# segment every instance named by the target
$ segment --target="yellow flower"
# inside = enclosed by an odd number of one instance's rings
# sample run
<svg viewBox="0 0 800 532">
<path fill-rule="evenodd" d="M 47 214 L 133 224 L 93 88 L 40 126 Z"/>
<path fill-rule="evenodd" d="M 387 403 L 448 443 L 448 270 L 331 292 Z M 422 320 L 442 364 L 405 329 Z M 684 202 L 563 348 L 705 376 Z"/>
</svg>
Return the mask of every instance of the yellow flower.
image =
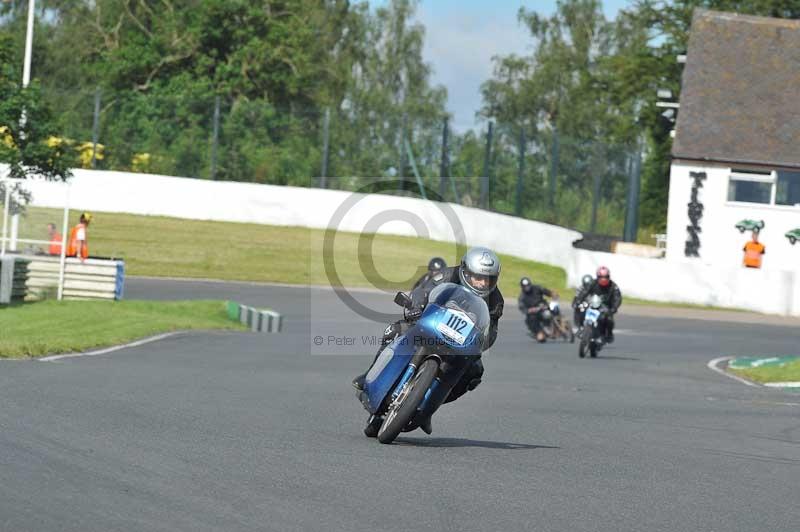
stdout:
<svg viewBox="0 0 800 532">
<path fill-rule="evenodd" d="M 11 135 L 8 126 L 0 126 L 0 139 L 9 149 L 14 149 L 16 146 Z"/>
<path fill-rule="evenodd" d="M 132 159 L 132 168 L 134 172 L 144 172 L 148 171 L 151 160 L 151 155 L 148 153 L 140 153 L 134 155 Z"/>
<path fill-rule="evenodd" d="M 62 137 L 49 136 L 45 142 L 48 147 L 52 148 L 56 148 L 61 146 L 66 143 L 69 143 L 69 141 L 65 141 Z"/>
<path fill-rule="evenodd" d="M 92 155 L 93 149 L 93 142 L 83 142 L 75 148 L 78 152 L 81 165 L 82 168 L 91 168 Z M 97 143 L 96 148 L 95 159 L 99 161 L 104 158 L 104 145 Z"/>
</svg>

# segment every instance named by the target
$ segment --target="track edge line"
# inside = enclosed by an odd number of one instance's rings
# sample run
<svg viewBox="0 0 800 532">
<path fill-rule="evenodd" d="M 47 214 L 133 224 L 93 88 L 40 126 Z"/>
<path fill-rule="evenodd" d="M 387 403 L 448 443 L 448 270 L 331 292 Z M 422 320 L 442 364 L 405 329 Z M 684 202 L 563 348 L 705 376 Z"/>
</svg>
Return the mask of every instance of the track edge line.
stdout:
<svg viewBox="0 0 800 532">
<path fill-rule="evenodd" d="M 49 362 L 71 358 L 92 356 L 96 356 L 110 353 L 155 342 L 184 333 L 185 331 L 173 331 L 169 332 L 147 337 L 127 343 L 85 352 L 60 354 L 37 358 L 36 361 Z"/>
<path fill-rule="evenodd" d="M 753 387 L 763 387 L 762 385 L 738 376 L 731 374 L 731 373 L 720 368 L 719 364 L 729 361 L 735 358 L 734 356 L 722 356 L 724 357 L 719 357 L 712 360 L 707 363 L 708 368 L 718 373 L 743 384 Z"/>
</svg>

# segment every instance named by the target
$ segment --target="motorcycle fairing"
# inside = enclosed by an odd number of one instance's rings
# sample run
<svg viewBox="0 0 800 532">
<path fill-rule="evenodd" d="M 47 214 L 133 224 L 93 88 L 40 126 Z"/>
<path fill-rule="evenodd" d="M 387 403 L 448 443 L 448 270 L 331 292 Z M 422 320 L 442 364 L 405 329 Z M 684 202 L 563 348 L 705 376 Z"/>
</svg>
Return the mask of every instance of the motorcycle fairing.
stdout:
<svg viewBox="0 0 800 532">
<path fill-rule="evenodd" d="M 364 391 L 361 399 L 366 409 L 372 414 L 377 413 L 388 393 L 392 391 L 401 376 L 405 373 L 414 354 L 416 349 L 412 342 L 408 341 L 407 334 L 396 337 L 381 353 L 367 374 L 365 380 Z"/>
</svg>

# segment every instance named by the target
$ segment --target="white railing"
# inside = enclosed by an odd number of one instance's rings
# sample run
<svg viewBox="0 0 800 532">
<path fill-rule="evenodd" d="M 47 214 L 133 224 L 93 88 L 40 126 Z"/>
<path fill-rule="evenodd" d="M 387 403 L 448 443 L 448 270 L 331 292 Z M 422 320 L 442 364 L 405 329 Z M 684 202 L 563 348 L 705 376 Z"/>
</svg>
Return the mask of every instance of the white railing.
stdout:
<svg viewBox="0 0 800 532">
<path fill-rule="evenodd" d="M 22 203 L 15 191 L 16 187 L 22 181 L 3 177 L 0 177 L 0 183 L 4 184 L 2 231 L 0 235 L 0 257 L 5 257 L 8 252 L 17 252 L 18 243 L 38 245 L 51 245 L 52 241 L 24 238 L 19 238 L 19 214 L 11 214 L 10 208 L 13 203 Z M 70 187 L 68 183 L 61 183 L 57 186 L 63 187 L 64 198 L 63 205 L 63 216 L 61 236 L 58 278 L 57 299 L 62 301 L 64 293 L 64 282 L 66 266 L 67 236 L 69 228 L 69 211 Z"/>
</svg>

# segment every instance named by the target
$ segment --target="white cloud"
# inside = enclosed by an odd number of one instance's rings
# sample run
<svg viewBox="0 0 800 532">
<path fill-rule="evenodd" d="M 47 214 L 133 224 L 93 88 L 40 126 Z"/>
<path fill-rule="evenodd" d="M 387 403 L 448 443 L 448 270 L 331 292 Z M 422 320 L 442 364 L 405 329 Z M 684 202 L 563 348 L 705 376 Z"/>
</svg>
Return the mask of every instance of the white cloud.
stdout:
<svg viewBox="0 0 800 532">
<path fill-rule="evenodd" d="M 492 57 L 511 54 L 528 55 L 534 43 L 528 31 L 517 22 L 517 13 L 522 6 L 548 17 L 556 10 L 556 0 L 422 0 L 417 11 L 417 19 L 426 26 L 425 58 L 434 68 L 433 82 L 445 86 L 448 91 L 448 110 L 454 115 L 454 128 L 460 132 L 477 126 L 474 116 L 481 106 L 480 85 L 491 77 L 493 66 Z M 606 17 L 614 18 L 620 9 L 631 4 L 631 0 L 603 0 Z M 379 5 L 386 0 L 378 0 Z"/>
<path fill-rule="evenodd" d="M 517 9 L 512 6 L 504 7 L 501 13 L 487 9 L 482 13 L 471 10 L 451 10 L 446 14 L 422 4 L 416 17 L 426 26 L 425 58 L 434 68 L 433 83 L 446 86 L 448 93 L 448 109 L 453 115 L 453 128 L 459 132 L 476 126 L 475 114 L 481 107 L 480 85 L 491 77 L 493 66 L 492 57 L 514 53 L 520 55 L 529 54 L 533 42 L 528 31 L 517 22 Z"/>
</svg>

